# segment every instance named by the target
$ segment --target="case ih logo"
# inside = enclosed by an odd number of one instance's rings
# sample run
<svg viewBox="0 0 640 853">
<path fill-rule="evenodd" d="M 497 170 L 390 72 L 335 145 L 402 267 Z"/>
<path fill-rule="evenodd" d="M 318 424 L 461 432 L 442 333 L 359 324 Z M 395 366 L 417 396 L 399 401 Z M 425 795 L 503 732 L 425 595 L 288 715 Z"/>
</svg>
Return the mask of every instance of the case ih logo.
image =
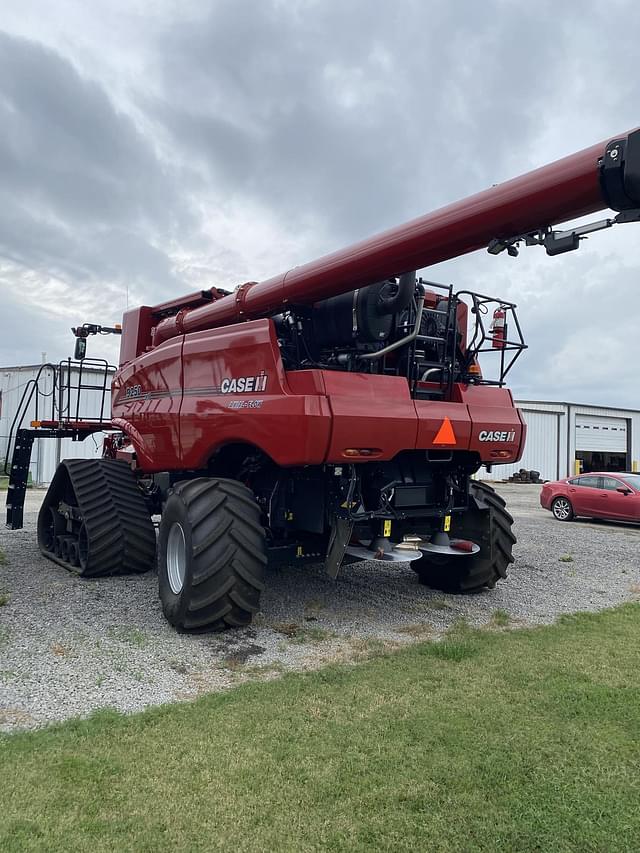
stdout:
<svg viewBox="0 0 640 853">
<path fill-rule="evenodd" d="M 484 430 L 479 433 L 478 439 L 482 442 L 514 442 L 516 435 L 516 431 L 490 431 Z"/>
<path fill-rule="evenodd" d="M 259 375 L 227 379 L 221 381 L 220 390 L 221 394 L 229 394 L 247 392 L 261 392 L 266 390 L 268 377 L 263 371 Z"/>
</svg>

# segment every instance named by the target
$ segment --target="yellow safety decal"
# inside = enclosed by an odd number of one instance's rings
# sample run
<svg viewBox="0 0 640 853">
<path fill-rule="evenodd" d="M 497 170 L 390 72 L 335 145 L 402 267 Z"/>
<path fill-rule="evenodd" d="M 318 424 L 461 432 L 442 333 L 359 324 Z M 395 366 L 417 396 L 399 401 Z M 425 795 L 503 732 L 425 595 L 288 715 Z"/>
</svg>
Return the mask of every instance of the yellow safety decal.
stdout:
<svg viewBox="0 0 640 853">
<path fill-rule="evenodd" d="M 302 546 L 297 546 L 296 556 L 299 557 L 303 556 L 303 550 Z"/>
<path fill-rule="evenodd" d="M 449 532 L 451 527 L 451 515 L 447 515 L 444 519 L 444 532 Z"/>
<path fill-rule="evenodd" d="M 384 521 L 383 530 L 383 535 L 385 538 L 390 536 L 391 532 L 391 520 L 386 520 Z"/>
</svg>

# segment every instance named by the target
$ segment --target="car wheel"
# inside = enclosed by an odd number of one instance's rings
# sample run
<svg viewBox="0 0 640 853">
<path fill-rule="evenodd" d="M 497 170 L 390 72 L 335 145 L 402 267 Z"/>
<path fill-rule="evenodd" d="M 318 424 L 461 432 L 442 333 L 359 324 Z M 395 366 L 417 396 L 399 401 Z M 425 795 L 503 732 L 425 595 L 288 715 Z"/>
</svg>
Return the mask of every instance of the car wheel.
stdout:
<svg viewBox="0 0 640 853">
<path fill-rule="evenodd" d="M 551 508 L 553 514 L 556 519 L 562 521 L 569 521 L 573 519 L 574 515 L 572 506 L 569 500 L 564 497 L 558 497 L 553 500 Z"/>
</svg>

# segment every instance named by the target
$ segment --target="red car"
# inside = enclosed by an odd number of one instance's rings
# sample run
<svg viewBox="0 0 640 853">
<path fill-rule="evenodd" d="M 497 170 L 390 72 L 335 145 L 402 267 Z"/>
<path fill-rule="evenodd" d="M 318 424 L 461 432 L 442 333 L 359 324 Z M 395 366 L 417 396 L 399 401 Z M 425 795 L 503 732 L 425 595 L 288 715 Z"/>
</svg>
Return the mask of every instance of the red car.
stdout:
<svg viewBox="0 0 640 853">
<path fill-rule="evenodd" d="M 542 507 L 551 511 L 556 519 L 563 521 L 569 521 L 577 516 L 640 522 L 640 474 L 591 472 L 558 481 L 545 483 L 541 489 L 540 502 Z"/>
</svg>

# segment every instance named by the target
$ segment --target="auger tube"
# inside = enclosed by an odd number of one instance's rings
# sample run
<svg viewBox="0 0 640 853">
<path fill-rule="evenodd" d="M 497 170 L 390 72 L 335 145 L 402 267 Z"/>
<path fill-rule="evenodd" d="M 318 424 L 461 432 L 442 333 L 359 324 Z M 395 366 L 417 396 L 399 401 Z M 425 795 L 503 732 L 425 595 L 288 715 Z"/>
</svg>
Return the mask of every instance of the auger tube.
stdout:
<svg viewBox="0 0 640 853">
<path fill-rule="evenodd" d="M 270 315 L 289 304 L 308 304 L 347 292 L 385 278 L 429 266 L 486 247 L 493 239 L 505 239 L 580 217 L 610 207 L 621 210 L 640 207 L 640 129 L 635 129 L 444 207 L 343 249 L 259 283 L 250 281 L 231 294 L 203 306 L 181 311 L 175 316 L 160 321 L 153 331 L 153 344 L 158 344 L 177 335 Z"/>
</svg>

